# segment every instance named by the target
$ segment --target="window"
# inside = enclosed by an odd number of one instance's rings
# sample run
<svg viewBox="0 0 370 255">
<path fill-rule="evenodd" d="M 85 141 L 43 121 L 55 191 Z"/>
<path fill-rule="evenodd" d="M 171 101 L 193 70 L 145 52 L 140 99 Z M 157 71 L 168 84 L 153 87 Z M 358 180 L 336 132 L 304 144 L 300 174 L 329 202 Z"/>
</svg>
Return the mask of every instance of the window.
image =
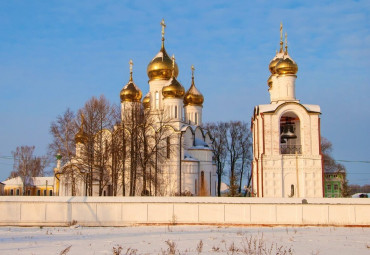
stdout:
<svg viewBox="0 0 370 255">
<path fill-rule="evenodd" d="M 293 197 L 294 195 L 294 186 L 292 183 L 291 188 L 291 193 L 290 197 Z"/>
<path fill-rule="evenodd" d="M 20 190 L 18 188 L 16 191 L 16 195 L 19 196 L 20 194 Z"/>
<path fill-rule="evenodd" d="M 169 160 L 170 156 L 170 148 L 171 150 L 170 145 L 170 137 L 167 137 L 166 141 L 167 139 L 167 157 Z"/>
<path fill-rule="evenodd" d="M 338 190 L 339 189 L 338 184 L 334 184 L 334 190 Z"/>
<path fill-rule="evenodd" d="M 14 192 L 12 188 L 10 191 L 10 195 L 13 196 L 14 194 Z"/>
<path fill-rule="evenodd" d="M 45 189 L 43 192 L 43 196 L 46 196 L 47 192 Z"/>
<path fill-rule="evenodd" d="M 331 190 L 331 185 L 329 183 L 327 186 L 327 190 Z"/>
<path fill-rule="evenodd" d="M 198 123 L 198 113 L 195 113 L 195 117 L 194 121 L 197 126 Z"/>
<path fill-rule="evenodd" d="M 155 109 L 159 109 L 159 93 L 157 90 L 155 93 Z"/>
<path fill-rule="evenodd" d="M 175 111 L 174 114 L 175 118 L 178 118 L 178 111 L 177 113 L 178 109 L 176 105 L 175 107 Z"/>
<path fill-rule="evenodd" d="M 37 190 L 37 196 L 40 196 L 41 194 L 41 190 Z"/>
<path fill-rule="evenodd" d="M 31 190 L 28 190 L 27 193 L 29 197 L 31 194 Z"/>
<path fill-rule="evenodd" d="M 53 196 L 53 191 L 51 190 L 49 190 L 49 196 Z"/>
</svg>

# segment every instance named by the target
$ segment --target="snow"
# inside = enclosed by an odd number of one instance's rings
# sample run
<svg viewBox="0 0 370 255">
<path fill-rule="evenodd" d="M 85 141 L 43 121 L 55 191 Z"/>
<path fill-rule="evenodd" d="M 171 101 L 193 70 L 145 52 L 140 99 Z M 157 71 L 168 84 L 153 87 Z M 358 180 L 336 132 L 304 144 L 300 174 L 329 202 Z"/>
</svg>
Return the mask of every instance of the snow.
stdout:
<svg viewBox="0 0 370 255">
<path fill-rule="evenodd" d="M 202 140 L 198 138 L 195 138 L 194 142 L 196 147 L 200 146 L 201 147 L 209 147 L 207 143 Z"/>
<path fill-rule="evenodd" d="M 152 61 L 156 59 L 157 58 L 162 58 L 163 60 L 163 52 L 161 51 L 159 51 L 152 60 Z"/>
<path fill-rule="evenodd" d="M 114 254 L 112 249 L 122 249 L 120 254 L 169 254 L 170 244 L 174 243 L 176 254 L 255 254 L 253 253 L 244 253 L 242 249 L 248 246 L 248 241 L 255 241 L 269 250 L 272 246 L 272 252 L 262 254 L 277 254 L 276 250 L 281 246 L 281 251 L 293 251 L 285 254 L 370 254 L 370 228 L 313 227 L 260 227 L 214 226 L 161 225 L 163 226 L 135 226 L 115 228 L 108 227 L 104 228 L 91 228 L 75 226 L 69 227 L 42 228 L 0 227 L 0 254 L 103 254 Z M 69 252 L 61 252 L 69 247 Z"/>
<path fill-rule="evenodd" d="M 48 184 L 48 186 L 52 186 L 54 182 L 54 177 L 32 177 L 30 180 L 31 183 L 30 184 L 35 186 L 39 186 L 46 185 L 46 181 Z M 4 181 L 2 183 L 6 185 L 15 185 L 22 186 L 23 184 L 21 177 L 17 176 L 19 177 L 12 178 Z"/>
</svg>

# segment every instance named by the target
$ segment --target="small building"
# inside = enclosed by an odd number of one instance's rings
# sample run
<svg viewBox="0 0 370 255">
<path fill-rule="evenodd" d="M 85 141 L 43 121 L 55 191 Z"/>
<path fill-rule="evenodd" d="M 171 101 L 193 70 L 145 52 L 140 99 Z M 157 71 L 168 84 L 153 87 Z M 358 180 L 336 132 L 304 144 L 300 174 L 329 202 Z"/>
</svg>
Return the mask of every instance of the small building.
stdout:
<svg viewBox="0 0 370 255">
<path fill-rule="evenodd" d="M 325 172 L 324 175 L 325 181 L 324 179 L 325 184 L 325 188 L 324 186 L 325 192 L 325 197 L 342 197 L 343 184 L 345 177 L 345 173 L 338 171 L 334 172 Z"/>
<path fill-rule="evenodd" d="M 54 177 L 30 177 L 28 183 L 24 187 L 22 179 L 20 176 L 3 181 L 4 187 L 4 195 L 9 196 L 19 196 L 24 194 L 26 196 L 54 196 Z M 22 191 L 25 187 L 25 192 Z"/>
</svg>

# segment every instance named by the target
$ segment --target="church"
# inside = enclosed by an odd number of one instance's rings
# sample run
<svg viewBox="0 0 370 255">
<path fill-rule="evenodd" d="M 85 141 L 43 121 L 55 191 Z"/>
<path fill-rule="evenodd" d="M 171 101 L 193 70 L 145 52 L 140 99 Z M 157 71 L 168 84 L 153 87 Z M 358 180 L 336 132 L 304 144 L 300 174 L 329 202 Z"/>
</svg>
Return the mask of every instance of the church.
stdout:
<svg viewBox="0 0 370 255">
<path fill-rule="evenodd" d="M 121 90 L 119 94 L 121 103 L 121 123 L 114 127 L 114 130 L 102 130 L 103 136 L 110 142 L 115 132 L 121 128 L 125 129 L 124 133 L 128 137 L 133 134 L 128 128 L 133 125 L 133 112 L 141 112 L 141 115 L 150 116 L 150 127 L 146 139 L 149 147 L 152 143 L 156 143 L 148 138 L 160 135 L 164 138 L 159 142 L 164 149 L 164 157 L 160 160 L 150 160 L 154 164 L 146 166 L 146 171 L 137 175 L 134 190 L 130 195 L 146 195 L 169 196 L 180 195 L 203 196 L 215 196 L 217 180 L 216 169 L 212 159 L 211 139 L 208 133 L 202 128 L 202 113 L 204 98 L 195 84 L 194 72 L 195 68 L 191 65 L 192 77 L 187 91 L 177 79 L 179 72 L 174 56 L 170 57 L 165 48 L 165 23 L 162 19 L 162 38 L 160 50 L 149 63 L 147 67 L 147 74 L 149 78 L 149 91 L 144 97 L 140 88 L 135 84 L 133 76 L 133 63 L 130 59 L 130 70 L 129 81 Z M 59 163 L 55 170 L 57 195 L 64 196 L 72 196 L 71 179 L 65 173 L 65 169 L 74 165 L 78 165 L 78 160 L 87 148 L 87 139 L 84 130 L 83 115 L 80 130 L 75 136 L 76 146 L 76 157 L 71 163 L 61 167 Z M 124 183 L 117 187 L 117 195 L 129 194 L 129 181 L 132 158 L 125 161 L 126 174 L 117 174 L 118 183 Z M 83 196 L 87 195 L 86 181 L 83 176 L 74 180 L 74 195 Z M 113 184 L 108 181 L 100 195 L 113 195 L 111 189 Z M 99 196 L 98 181 L 93 181 L 90 195 Z M 155 184 L 152 183 L 154 169 L 160 169 L 160 175 L 155 177 Z M 113 170 L 108 167 L 107 171 L 112 175 Z M 134 145 L 130 144 L 126 150 L 132 149 Z M 78 169 L 80 173 L 85 170 Z M 152 187 L 158 183 L 158 187 Z"/>
<path fill-rule="evenodd" d="M 281 24 L 280 29 L 280 49 L 270 63 L 269 68 L 271 74 L 267 81 L 270 98 L 270 104 L 264 104 L 255 106 L 251 122 L 253 138 L 252 187 L 253 195 L 257 197 L 283 198 L 290 197 L 306 198 L 317 197 L 323 197 L 323 186 L 324 182 L 323 167 L 323 158 L 321 153 L 320 118 L 320 109 L 318 105 L 303 104 L 295 97 L 295 85 L 298 69 L 298 65 L 288 53 L 287 34 L 285 34 L 285 47 L 283 40 L 283 29 Z"/>
<path fill-rule="evenodd" d="M 141 112 L 151 117 L 149 136 L 155 136 L 164 130 L 163 139 L 160 143 L 165 152 L 162 160 L 155 159 L 153 164 L 141 174 L 130 195 L 174 196 L 179 195 L 204 196 L 216 196 L 217 184 L 216 166 L 213 161 L 212 144 L 210 136 L 202 127 L 202 113 L 204 98 L 195 84 L 194 67 L 190 67 L 192 71 L 191 83 L 187 91 L 177 79 L 179 69 L 174 57 L 170 57 L 165 48 L 165 23 L 162 19 L 162 38 L 160 50 L 149 63 L 147 67 L 147 74 L 149 78 L 149 91 L 144 97 L 140 88 L 135 84 L 133 76 L 133 64 L 130 60 L 130 69 L 129 82 L 120 90 L 121 110 L 121 123 L 112 130 L 103 130 L 102 134 L 110 141 L 117 130 L 122 129 L 128 137 L 134 134 L 126 128 L 133 125 L 133 112 Z M 323 157 L 321 152 L 320 119 L 321 111 L 319 105 L 303 104 L 296 98 L 295 88 L 298 66 L 288 52 L 287 34 L 285 34 L 285 46 L 283 39 L 283 29 L 281 24 L 280 29 L 280 48 L 269 64 L 270 76 L 267 81 L 270 103 L 255 106 L 251 122 L 253 145 L 253 156 L 251 174 L 252 186 L 247 188 L 254 197 L 284 198 L 293 197 L 299 198 L 324 197 Z M 71 182 L 63 173 L 66 165 L 55 169 L 57 195 L 71 195 Z M 122 184 L 118 189 L 117 194 L 127 195 L 129 173 L 132 169 L 132 157 L 124 163 L 127 172 L 117 176 Z M 82 121 L 80 130 L 76 135 L 76 161 L 82 155 L 87 145 Z M 112 195 L 111 187 L 113 183 L 108 182 L 103 191 L 97 188 L 98 184 L 94 181 L 90 195 Z M 82 177 L 77 183 L 76 195 L 87 195 L 86 181 Z M 153 168 L 162 170 L 160 176 L 155 175 L 155 183 L 153 188 Z M 147 144 L 153 144 L 148 137 Z M 113 176 L 113 169 L 108 170 Z M 129 148 L 135 148 L 132 143 Z M 161 187 L 157 187 L 159 181 Z"/>
</svg>

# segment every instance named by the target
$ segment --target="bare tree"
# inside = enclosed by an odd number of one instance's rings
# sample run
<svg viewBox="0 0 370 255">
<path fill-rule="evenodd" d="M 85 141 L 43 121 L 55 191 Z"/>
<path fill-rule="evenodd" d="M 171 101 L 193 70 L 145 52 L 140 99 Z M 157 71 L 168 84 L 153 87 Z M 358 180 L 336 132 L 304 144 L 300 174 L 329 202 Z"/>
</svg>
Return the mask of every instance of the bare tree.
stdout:
<svg viewBox="0 0 370 255">
<path fill-rule="evenodd" d="M 21 146 L 16 148 L 12 153 L 14 160 L 13 172 L 11 173 L 11 177 L 20 177 L 22 181 L 23 185 L 23 195 L 25 195 L 26 187 L 32 184 L 32 177 L 44 176 L 44 170 L 47 165 L 48 161 L 47 161 L 46 157 L 39 157 L 33 155 L 36 146 Z"/>
<path fill-rule="evenodd" d="M 98 193 L 100 197 L 103 193 L 103 190 L 110 180 L 110 166 L 111 144 L 112 138 L 107 134 L 113 129 L 113 125 L 118 121 L 114 117 L 116 116 L 114 106 L 102 95 L 98 98 L 93 97 L 88 101 L 86 102 L 83 108 L 78 111 L 85 117 L 85 131 L 87 135 L 87 142 L 81 159 L 79 160 L 86 170 L 87 178 L 88 193 L 91 197 L 93 193 L 93 186 L 96 181 L 98 184 Z"/>
<path fill-rule="evenodd" d="M 323 156 L 324 164 L 324 172 L 328 172 L 339 173 L 342 177 L 342 188 L 341 192 L 343 197 L 346 197 L 350 195 L 350 189 L 349 191 L 348 181 L 346 177 L 346 170 L 345 166 L 341 164 L 336 162 L 333 158 L 331 154 L 333 150 L 333 146 L 331 142 L 327 139 L 325 137 L 321 137 L 321 151 Z"/>
<path fill-rule="evenodd" d="M 247 123 L 243 122 L 241 122 L 240 129 L 240 141 L 241 151 L 240 158 L 239 179 L 239 184 L 238 193 L 240 194 L 242 191 L 242 187 L 243 177 L 246 169 L 250 163 L 252 159 L 252 153 L 251 148 L 252 150 L 251 134 L 250 129 L 248 129 Z M 250 183 L 249 172 L 248 170 L 248 180 L 247 187 L 249 187 Z"/>
<path fill-rule="evenodd" d="M 205 125 L 205 129 L 209 132 L 212 142 L 213 158 L 216 163 L 217 167 L 217 172 L 218 180 L 217 191 L 219 198 L 221 195 L 221 190 L 222 176 L 224 175 L 224 171 L 226 160 L 227 154 L 227 150 L 226 146 L 227 142 L 227 124 L 224 122 L 218 122 L 216 123 L 208 123 Z"/>
<path fill-rule="evenodd" d="M 65 179 L 71 182 L 71 193 L 74 197 L 76 194 L 76 179 L 80 177 L 80 173 L 77 165 L 74 164 L 72 160 L 75 156 L 75 135 L 78 129 L 74 112 L 67 108 L 63 115 L 58 115 L 56 120 L 51 123 L 50 129 L 50 133 L 53 139 L 51 144 L 49 144 L 48 152 L 49 156 L 53 157 L 59 155 L 62 165 L 65 166 L 60 174 L 63 174 Z M 59 175 L 55 177 L 59 179 Z"/>
<path fill-rule="evenodd" d="M 238 179 L 237 166 L 237 162 L 240 158 L 242 153 L 242 144 L 243 136 L 242 123 L 239 121 L 230 121 L 227 125 L 227 138 L 226 148 L 228 152 L 229 164 L 230 169 L 229 176 L 229 184 L 230 182 L 229 189 L 230 189 L 229 196 L 236 196 L 238 188 L 238 184 L 237 183 Z"/>
</svg>

